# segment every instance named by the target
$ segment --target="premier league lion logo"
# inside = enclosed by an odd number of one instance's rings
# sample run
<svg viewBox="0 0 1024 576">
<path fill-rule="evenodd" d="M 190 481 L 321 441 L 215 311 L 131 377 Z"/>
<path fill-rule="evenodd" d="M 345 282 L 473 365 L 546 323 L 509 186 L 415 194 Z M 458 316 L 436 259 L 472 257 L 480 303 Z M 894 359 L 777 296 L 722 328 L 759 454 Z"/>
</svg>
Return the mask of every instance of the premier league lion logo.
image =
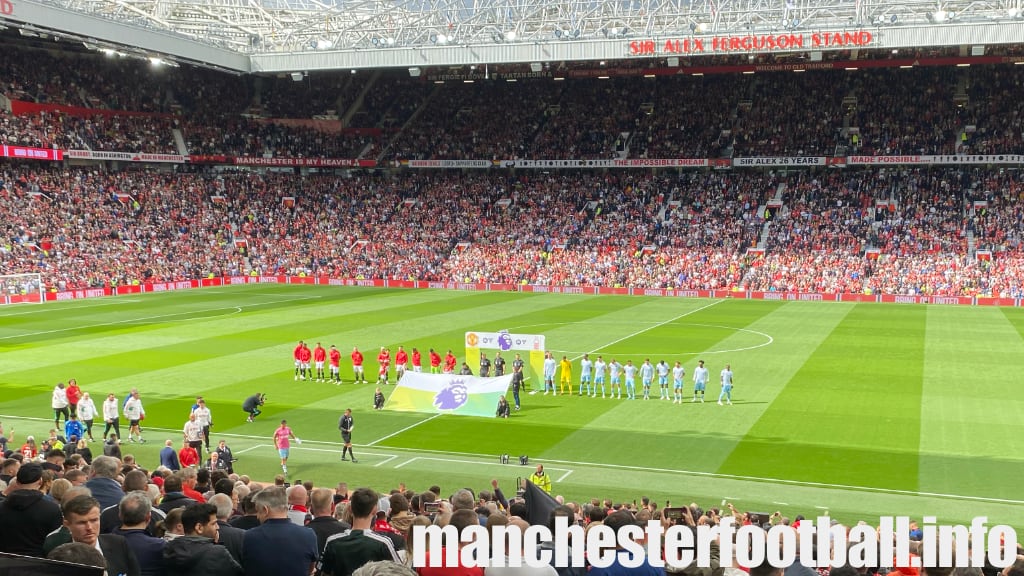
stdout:
<svg viewBox="0 0 1024 576">
<path fill-rule="evenodd" d="M 464 405 L 468 398 L 468 390 L 463 380 L 452 380 L 448 386 L 436 394 L 433 403 L 434 407 L 440 410 L 454 410 Z"/>
<path fill-rule="evenodd" d="M 513 344 L 513 340 L 511 336 L 508 332 L 501 332 L 498 337 L 498 345 L 501 351 L 508 351 L 512 349 Z"/>
</svg>

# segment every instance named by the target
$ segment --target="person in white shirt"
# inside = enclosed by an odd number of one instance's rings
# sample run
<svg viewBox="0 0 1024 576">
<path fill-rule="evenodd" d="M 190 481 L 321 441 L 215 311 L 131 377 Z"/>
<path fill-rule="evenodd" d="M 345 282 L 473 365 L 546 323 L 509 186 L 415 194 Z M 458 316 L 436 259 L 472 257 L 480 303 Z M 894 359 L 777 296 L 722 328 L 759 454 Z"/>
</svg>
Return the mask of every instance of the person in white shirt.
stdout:
<svg viewBox="0 0 1024 576">
<path fill-rule="evenodd" d="M 704 366 L 704 361 L 700 360 L 697 367 L 694 370 L 693 376 L 694 386 L 694 394 L 692 402 L 697 402 L 699 393 L 700 402 L 704 403 L 704 397 L 708 376 L 708 371 Z"/>
<path fill-rule="evenodd" d="M 609 364 L 609 373 L 611 384 L 611 396 L 616 398 L 621 400 L 622 386 L 620 373 L 623 371 L 623 366 L 613 358 Z"/>
<path fill-rule="evenodd" d="M 198 420 L 196 413 L 194 411 L 189 417 L 183 428 L 183 435 L 184 439 L 191 448 L 195 449 L 201 460 L 203 441 L 203 430 Z"/>
<path fill-rule="evenodd" d="M 606 363 L 603 360 L 602 356 L 598 356 L 598 357 L 594 364 L 594 395 L 596 398 L 596 393 L 599 386 L 603 398 L 606 398 L 605 375 L 607 367 Z"/>
<path fill-rule="evenodd" d="M 141 430 L 140 425 L 141 420 L 145 418 L 145 411 L 137 391 L 134 389 L 124 407 L 124 417 L 128 420 L 130 425 L 129 434 L 129 442 L 135 442 L 136 435 L 139 443 L 145 443 Z"/>
<path fill-rule="evenodd" d="M 54 421 L 56 429 L 63 429 L 60 425 L 60 416 L 63 415 L 65 423 L 69 418 L 69 403 L 65 388 L 65 384 L 62 382 L 57 384 L 53 390 L 51 403 L 54 413 Z"/>
<path fill-rule="evenodd" d="M 627 362 L 624 366 L 623 369 L 625 381 L 625 386 L 627 395 L 627 399 L 634 400 L 635 398 L 635 380 L 637 369 L 633 364 L 631 360 L 627 360 Z"/>
<path fill-rule="evenodd" d="M 654 366 L 651 364 L 649 359 L 645 359 L 644 363 L 640 366 L 640 372 L 643 388 L 643 399 L 648 400 L 650 396 L 650 390 L 654 375 Z"/>
<path fill-rule="evenodd" d="M 668 377 L 670 370 L 670 368 L 666 361 L 662 360 L 656 366 L 656 373 L 657 373 L 660 391 L 660 400 L 669 400 Z"/>
<path fill-rule="evenodd" d="M 672 369 L 673 383 L 674 404 L 681 404 L 683 391 L 684 380 L 686 373 L 685 369 L 680 362 L 677 361 L 674 368 Z"/>
<path fill-rule="evenodd" d="M 97 410 L 94 403 L 89 394 L 87 392 L 82 395 L 78 405 L 78 415 L 84 426 L 89 442 L 94 442 L 92 431 L 94 420 L 97 415 Z"/>
<path fill-rule="evenodd" d="M 584 395 L 584 387 L 586 387 L 587 395 L 594 397 L 595 395 L 592 383 L 591 376 L 593 364 L 588 355 L 585 353 L 581 361 L 581 376 L 579 392 L 580 397 Z"/>
<path fill-rule="evenodd" d="M 723 398 L 729 406 L 732 404 L 731 399 L 731 393 L 733 386 L 733 374 L 731 370 L 731 366 L 727 364 L 720 374 L 721 391 L 718 401 L 718 405 L 723 405 Z"/>
<path fill-rule="evenodd" d="M 544 382 L 545 396 L 549 393 L 555 394 L 554 380 L 557 367 L 557 362 L 550 352 L 546 352 L 543 368 L 544 374 Z"/>
<path fill-rule="evenodd" d="M 120 438 L 120 431 L 119 427 L 120 413 L 119 404 L 117 399 L 113 393 L 110 393 L 102 406 L 103 416 L 105 423 L 105 428 L 103 434 L 104 439 L 108 438 L 112 428 L 117 437 Z"/>
<path fill-rule="evenodd" d="M 196 423 L 201 427 L 202 436 L 207 452 L 210 452 L 210 431 L 212 424 L 212 415 L 210 410 L 207 406 L 204 399 L 200 398 L 197 402 L 197 406 L 193 411 Z"/>
</svg>

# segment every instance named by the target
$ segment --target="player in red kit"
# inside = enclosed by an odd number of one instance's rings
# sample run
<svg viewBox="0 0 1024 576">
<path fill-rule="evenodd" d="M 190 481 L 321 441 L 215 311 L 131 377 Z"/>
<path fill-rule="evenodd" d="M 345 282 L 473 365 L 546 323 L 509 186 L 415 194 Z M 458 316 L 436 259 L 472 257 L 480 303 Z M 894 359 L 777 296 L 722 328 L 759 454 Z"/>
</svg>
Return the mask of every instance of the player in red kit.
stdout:
<svg viewBox="0 0 1024 576">
<path fill-rule="evenodd" d="M 421 354 L 415 346 L 412 351 L 412 367 L 413 371 L 418 373 L 422 371 L 422 363 Z"/>
<path fill-rule="evenodd" d="M 341 382 L 340 377 L 340 360 L 341 354 L 334 345 L 331 345 L 329 353 L 330 377 L 330 381 L 334 381 L 336 385 L 340 385 Z"/>
<path fill-rule="evenodd" d="M 457 360 L 450 349 L 445 357 L 444 374 L 453 374 L 455 371 Z"/>
<path fill-rule="evenodd" d="M 396 383 L 400 381 L 406 369 L 408 362 L 408 355 L 402 346 L 399 346 L 395 356 L 396 372 Z"/>
<path fill-rule="evenodd" d="M 294 380 L 298 382 L 301 368 L 301 359 L 302 351 L 305 346 L 304 341 L 299 341 L 293 352 L 294 364 L 295 367 Z"/>
<path fill-rule="evenodd" d="M 429 360 L 432 374 L 438 374 L 440 371 L 440 366 L 442 360 L 440 356 L 432 347 L 429 351 Z"/>
<path fill-rule="evenodd" d="M 377 358 L 379 366 L 378 379 L 377 383 L 388 384 L 388 374 L 391 358 L 390 352 L 386 347 L 382 347 L 380 352 Z"/>
<path fill-rule="evenodd" d="M 326 351 L 318 341 L 313 351 L 313 359 L 315 364 L 316 374 L 316 382 L 325 382 L 324 364 L 326 359 Z"/>
<path fill-rule="evenodd" d="M 302 349 L 300 352 L 300 358 L 301 380 L 307 380 L 307 373 L 310 380 L 313 380 L 313 373 L 310 367 L 310 363 L 312 356 L 312 351 L 304 343 Z"/>
<path fill-rule="evenodd" d="M 355 378 L 355 384 L 360 382 L 366 385 L 365 375 L 363 366 L 364 358 L 363 354 L 359 351 L 357 347 L 354 347 L 351 356 Z"/>
</svg>

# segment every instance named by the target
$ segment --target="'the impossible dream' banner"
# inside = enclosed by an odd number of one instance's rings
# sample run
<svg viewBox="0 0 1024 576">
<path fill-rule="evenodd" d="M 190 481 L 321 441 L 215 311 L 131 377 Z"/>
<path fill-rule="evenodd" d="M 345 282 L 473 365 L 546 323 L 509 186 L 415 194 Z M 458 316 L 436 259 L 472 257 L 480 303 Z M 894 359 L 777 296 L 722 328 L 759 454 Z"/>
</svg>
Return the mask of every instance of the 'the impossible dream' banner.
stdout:
<svg viewBox="0 0 1024 576">
<path fill-rule="evenodd" d="M 431 374 L 411 372 L 407 371 L 399 382 L 384 406 L 387 410 L 452 414 L 491 417 L 495 417 L 499 397 L 507 392 L 511 382 L 511 374 L 500 377 L 482 377 L 447 374 Z"/>
</svg>

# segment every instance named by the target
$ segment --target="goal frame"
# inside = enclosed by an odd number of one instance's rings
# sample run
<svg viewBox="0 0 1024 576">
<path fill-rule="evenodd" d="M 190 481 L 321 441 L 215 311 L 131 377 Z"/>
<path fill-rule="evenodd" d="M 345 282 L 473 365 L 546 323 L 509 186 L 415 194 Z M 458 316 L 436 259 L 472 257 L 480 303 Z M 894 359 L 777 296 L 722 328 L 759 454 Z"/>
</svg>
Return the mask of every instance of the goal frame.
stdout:
<svg viewBox="0 0 1024 576">
<path fill-rule="evenodd" d="M 12 274 L 0 275 L 0 304 L 40 304 L 45 302 L 45 287 L 40 273 L 24 273 L 20 274 Z"/>
</svg>

